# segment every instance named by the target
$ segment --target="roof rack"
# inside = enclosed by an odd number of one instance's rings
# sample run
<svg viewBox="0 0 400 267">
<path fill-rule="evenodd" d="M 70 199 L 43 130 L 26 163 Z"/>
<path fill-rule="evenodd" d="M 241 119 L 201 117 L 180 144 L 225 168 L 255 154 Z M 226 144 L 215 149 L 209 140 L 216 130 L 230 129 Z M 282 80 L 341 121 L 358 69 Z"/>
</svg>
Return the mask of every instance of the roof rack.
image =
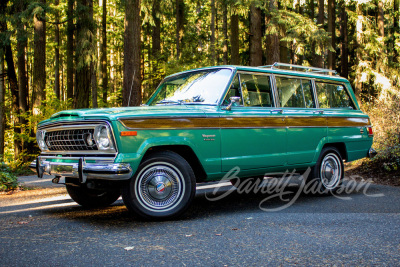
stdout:
<svg viewBox="0 0 400 267">
<path fill-rule="evenodd" d="M 287 68 L 287 69 L 295 71 L 308 72 L 316 73 L 326 75 L 338 75 L 336 71 L 337 70 L 333 70 L 320 68 L 305 66 L 291 64 L 275 62 L 274 64 L 270 65 L 263 66 L 259 66 L 259 67 L 264 68 L 278 69 Z"/>
</svg>

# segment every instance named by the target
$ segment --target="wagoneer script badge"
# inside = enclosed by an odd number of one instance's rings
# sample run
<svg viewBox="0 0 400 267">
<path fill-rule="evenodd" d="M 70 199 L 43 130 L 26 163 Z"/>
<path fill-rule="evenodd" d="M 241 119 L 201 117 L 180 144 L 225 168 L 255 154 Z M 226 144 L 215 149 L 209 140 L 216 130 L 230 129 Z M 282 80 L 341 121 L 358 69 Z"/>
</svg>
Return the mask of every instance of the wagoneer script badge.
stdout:
<svg viewBox="0 0 400 267">
<path fill-rule="evenodd" d="M 210 135 L 202 134 L 202 136 L 204 139 L 204 141 L 215 141 L 215 135 Z"/>
</svg>

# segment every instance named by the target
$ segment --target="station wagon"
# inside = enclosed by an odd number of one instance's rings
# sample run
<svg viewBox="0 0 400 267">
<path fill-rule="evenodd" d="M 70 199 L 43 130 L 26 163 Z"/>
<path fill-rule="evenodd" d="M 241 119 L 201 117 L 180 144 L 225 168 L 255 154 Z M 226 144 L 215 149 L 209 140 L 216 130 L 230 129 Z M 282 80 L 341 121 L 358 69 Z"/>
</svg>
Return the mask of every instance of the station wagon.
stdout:
<svg viewBox="0 0 400 267">
<path fill-rule="evenodd" d="M 344 175 L 344 161 L 348 162 L 376 154 L 372 148 L 373 132 L 369 117 L 361 111 L 348 79 L 337 76 L 333 70 L 276 63 L 270 66 L 256 67 L 234 66 L 219 66 L 186 71 L 166 77 L 144 106 L 135 107 L 71 110 L 58 112 L 38 125 L 37 140 L 42 153 L 32 165 L 40 178 L 45 174 L 54 175 L 53 183 L 64 183 L 72 199 L 81 205 L 88 207 L 108 206 L 121 197 L 130 211 L 142 217 L 156 219 L 171 218 L 181 214 L 188 208 L 196 192 L 196 183 L 220 180 L 233 168 L 240 168 L 239 178 L 259 177 L 269 173 L 295 169 L 302 172 L 311 167 L 310 177 L 317 180 L 326 193 L 337 190 Z"/>
</svg>

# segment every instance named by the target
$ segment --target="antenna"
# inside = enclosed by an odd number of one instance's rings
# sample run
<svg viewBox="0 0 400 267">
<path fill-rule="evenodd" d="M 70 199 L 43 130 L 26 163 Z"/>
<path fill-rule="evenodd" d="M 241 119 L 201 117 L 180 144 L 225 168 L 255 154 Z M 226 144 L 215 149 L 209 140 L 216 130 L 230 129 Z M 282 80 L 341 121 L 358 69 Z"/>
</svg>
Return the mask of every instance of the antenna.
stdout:
<svg viewBox="0 0 400 267">
<path fill-rule="evenodd" d="M 133 83 L 135 78 L 135 74 L 136 70 L 135 70 L 132 78 L 132 82 L 130 90 L 130 94 L 128 100 L 128 108 L 130 105 L 130 101 L 133 87 Z"/>
</svg>

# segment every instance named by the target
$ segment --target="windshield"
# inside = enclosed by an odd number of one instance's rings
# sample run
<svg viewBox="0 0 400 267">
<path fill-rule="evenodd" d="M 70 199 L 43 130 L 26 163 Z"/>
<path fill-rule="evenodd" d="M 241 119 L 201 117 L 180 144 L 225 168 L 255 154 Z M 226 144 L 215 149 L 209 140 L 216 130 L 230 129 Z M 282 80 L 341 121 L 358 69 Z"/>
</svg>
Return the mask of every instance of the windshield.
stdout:
<svg viewBox="0 0 400 267">
<path fill-rule="evenodd" d="M 232 74 L 232 70 L 228 69 L 213 69 L 211 70 L 205 70 L 186 73 L 166 79 L 160 84 L 159 88 L 156 92 L 156 96 L 151 98 L 149 105 L 197 104 L 211 104 L 213 105 L 218 104 L 218 101 L 226 88 Z"/>
</svg>

